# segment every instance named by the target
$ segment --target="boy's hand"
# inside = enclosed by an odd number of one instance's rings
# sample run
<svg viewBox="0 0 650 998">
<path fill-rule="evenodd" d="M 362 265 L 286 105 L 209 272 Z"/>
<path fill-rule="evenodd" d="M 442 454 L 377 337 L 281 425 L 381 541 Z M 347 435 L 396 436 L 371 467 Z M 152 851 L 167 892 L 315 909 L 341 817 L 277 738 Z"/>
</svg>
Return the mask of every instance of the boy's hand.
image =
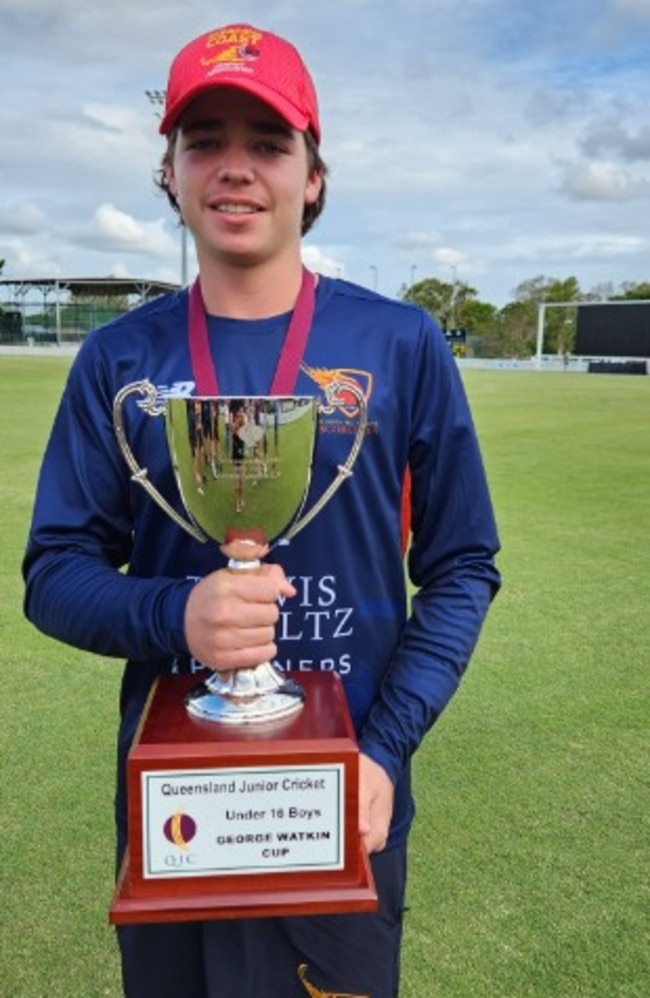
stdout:
<svg viewBox="0 0 650 998">
<path fill-rule="evenodd" d="M 359 825 L 368 853 L 380 851 L 385 847 L 393 811 L 394 789 L 392 782 L 384 769 L 368 756 L 360 754 L 360 794 Z"/>
<path fill-rule="evenodd" d="M 262 564 L 258 571 L 250 572 L 235 572 L 223 569 L 210 574 L 194 586 L 188 599 L 185 612 L 185 631 L 187 643 L 192 656 L 204 665 L 219 671 L 252 667 L 273 659 L 277 653 L 275 641 L 275 626 L 279 617 L 278 599 L 295 595 L 296 591 L 288 581 L 281 567 L 275 564 Z"/>
</svg>

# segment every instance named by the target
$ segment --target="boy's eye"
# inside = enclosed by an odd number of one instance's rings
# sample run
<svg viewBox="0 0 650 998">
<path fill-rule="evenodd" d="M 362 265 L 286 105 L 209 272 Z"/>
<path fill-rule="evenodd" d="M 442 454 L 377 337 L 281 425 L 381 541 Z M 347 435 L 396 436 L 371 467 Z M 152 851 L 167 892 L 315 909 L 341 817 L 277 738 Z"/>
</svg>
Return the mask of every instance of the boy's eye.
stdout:
<svg viewBox="0 0 650 998">
<path fill-rule="evenodd" d="M 275 157 L 288 154 L 291 150 L 291 142 L 280 135 L 265 135 L 251 135 L 246 144 L 251 153 L 266 157 Z M 209 131 L 201 132 L 197 130 L 190 130 L 185 134 L 184 148 L 189 151 L 196 152 L 216 152 L 223 148 L 225 144 L 229 145 L 228 139 L 218 132 Z"/>
<path fill-rule="evenodd" d="M 217 148 L 218 144 L 218 140 L 213 136 L 209 137 L 195 137 L 187 144 L 187 148 L 194 150 L 200 151 Z"/>
<path fill-rule="evenodd" d="M 272 140 L 265 139 L 256 144 L 259 151 L 266 154 L 279 154 L 284 152 L 284 149 L 281 144 Z"/>
</svg>

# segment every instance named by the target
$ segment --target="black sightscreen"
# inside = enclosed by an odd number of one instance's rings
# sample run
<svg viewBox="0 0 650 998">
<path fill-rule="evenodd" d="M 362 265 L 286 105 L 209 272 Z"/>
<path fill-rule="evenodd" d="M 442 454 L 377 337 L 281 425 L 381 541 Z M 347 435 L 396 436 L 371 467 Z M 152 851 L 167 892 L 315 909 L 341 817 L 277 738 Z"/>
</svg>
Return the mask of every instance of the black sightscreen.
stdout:
<svg viewBox="0 0 650 998">
<path fill-rule="evenodd" d="M 578 307 L 576 338 L 574 353 L 580 356 L 613 357 L 650 357 L 650 302 L 646 305 L 617 305 L 609 304 L 584 306 Z"/>
</svg>

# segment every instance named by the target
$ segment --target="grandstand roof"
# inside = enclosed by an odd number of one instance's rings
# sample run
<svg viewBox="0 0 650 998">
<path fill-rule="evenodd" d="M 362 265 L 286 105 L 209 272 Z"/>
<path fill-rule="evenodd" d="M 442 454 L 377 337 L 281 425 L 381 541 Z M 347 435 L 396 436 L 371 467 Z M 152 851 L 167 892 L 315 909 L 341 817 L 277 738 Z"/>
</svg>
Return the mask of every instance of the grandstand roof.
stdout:
<svg viewBox="0 0 650 998">
<path fill-rule="evenodd" d="M 74 295 L 107 296 L 137 296 L 141 299 L 148 299 L 180 288 L 179 284 L 149 279 L 104 277 L 105 278 L 6 278 L 0 279 L 0 286 L 11 288 L 16 295 L 24 295 L 30 290 L 39 291 L 45 295 L 51 291 L 56 293 L 67 291 Z"/>
</svg>

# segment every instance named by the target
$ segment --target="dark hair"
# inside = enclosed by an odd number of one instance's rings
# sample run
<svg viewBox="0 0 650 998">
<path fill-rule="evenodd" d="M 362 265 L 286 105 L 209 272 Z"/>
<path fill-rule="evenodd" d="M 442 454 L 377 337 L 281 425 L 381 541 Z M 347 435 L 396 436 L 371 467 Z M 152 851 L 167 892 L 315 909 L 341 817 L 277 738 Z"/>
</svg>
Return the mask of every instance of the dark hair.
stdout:
<svg viewBox="0 0 650 998">
<path fill-rule="evenodd" d="M 303 236 L 307 234 L 313 226 L 324 209 L 326 197 L 326 180 L 328 169 L 320 154 L 319 148 L 310 130 L 304 133 L 308 156 L 309 173 L 317 172 L 321 178 L 321 189 L 317 200 L 311 204 L 305 204 L 303 214 L 301 232 Z M 178 128 L 174 128 L 168 136 L 167 148 L 163 156 L 160 167 L 154 175 L 154 183 L 166 196 L 173 210 L 180 216 L 180 207 L 166 180 L 166 169 L 171 165 L 175 143 L 178 135 Z"/>
</svg>

